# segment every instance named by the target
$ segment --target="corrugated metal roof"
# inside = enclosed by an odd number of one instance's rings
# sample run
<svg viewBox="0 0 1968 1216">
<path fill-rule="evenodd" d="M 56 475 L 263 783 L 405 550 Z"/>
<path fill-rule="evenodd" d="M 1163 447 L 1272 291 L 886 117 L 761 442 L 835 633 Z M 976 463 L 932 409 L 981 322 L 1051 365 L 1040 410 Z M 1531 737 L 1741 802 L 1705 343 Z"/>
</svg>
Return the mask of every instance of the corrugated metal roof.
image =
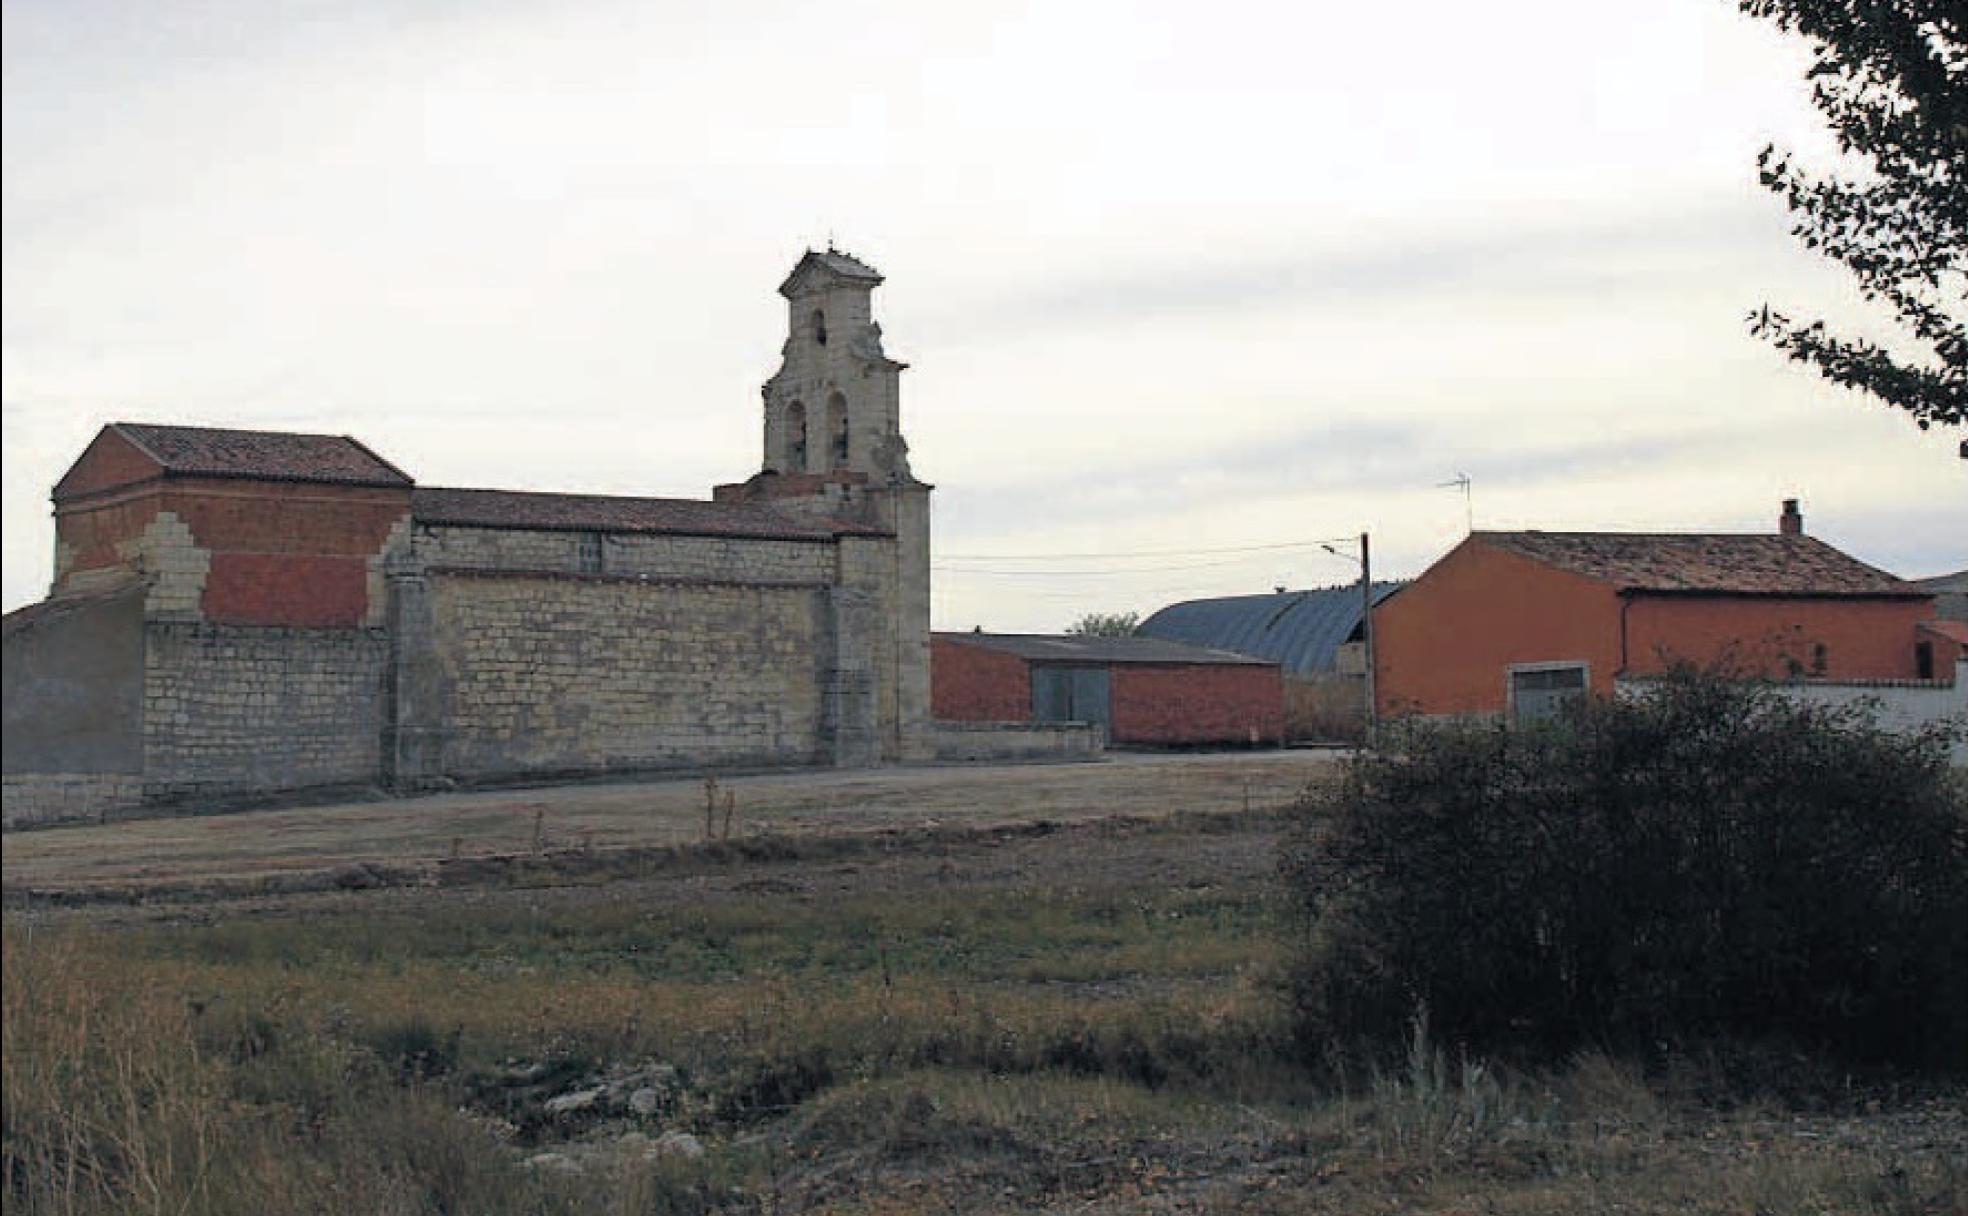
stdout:
<svg viewBox="0 0 1968 1216">
<path fill-rule="evenodd" d="M 1277 661 L 1288 673 L 1303 674 L 1333 670 L 1338 649 L 1361 624 L 1361 596 L 1357 583 L 1338 587 L 1188 601 L 1165 607 L 1141 622 L 1138 634 L 1237 652 Z M 1373 584 L 1374 604 L 1378 604 L 1407 584 L 1395 581 Z"/>
<path fill-rule="evenodd" d="M 1270 665 L 1269 661 L 1248 655 L 1143 636 L 1107 637 L 1100 636 L 967 633 L 956 632 L 933 634 L 937 640 L 966 645 L 973 645 L 1036 662 L 1119 664 L 1243 665 Z"/>
</svg>

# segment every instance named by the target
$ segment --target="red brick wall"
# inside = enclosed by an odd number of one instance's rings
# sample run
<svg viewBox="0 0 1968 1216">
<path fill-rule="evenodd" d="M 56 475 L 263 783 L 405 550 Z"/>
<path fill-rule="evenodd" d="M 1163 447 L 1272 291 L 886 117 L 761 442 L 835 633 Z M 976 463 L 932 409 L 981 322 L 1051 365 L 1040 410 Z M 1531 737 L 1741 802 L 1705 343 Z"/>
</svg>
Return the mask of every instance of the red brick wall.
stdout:
<svg viewBox="0 0 1968 1216">
<path fill-rule="evenodd" d="M 160 509 L 156 486 L 152 485 L 100 505 L 81 509 L 58 508 L 56 522 L 58 539 L 70 549 L 68 564 L 60 573 L 64 578 L 70 574 L 119 566 L 125 561 L 117 547 L 141 537 Z"/>
<path fill-rule="evenodd" d="M 1279 667 L 1250 665 L 1122 666 L 1110 668 L 1113 742 L 1169 745 L 1249 742 L 1254 731 L 1259 742 L 1276 742 L 1282 737 L 1284 708 L 1282 676 Z"/>
<path fill-rule="evenodd" d="M 1657 673 L 1677 659 L 1703 665 L 1730 659 L 1746 674 L 1776 677 L 1799 673 L 1837 680 L 1913 678 L 1916 674 L 1915 646 L 1917 624 L 1933 615 L 1932 600 L 1889 600 L 1694 597 L 1634 597 L 1626 621 L 1628 670 L 1637 673 Z M 1816 648 L 1822 645 L 1825 663 L 1821 671 L 1815 665 Z"/>
<path fill-rule="evenodd" d="M 167 483 L 161 503 L 187 523 L 200 546 L 218 551 L 367 557 L 380 551 L 393 524 L 410 513 L 408 488 L 364 487 L 250 481 L 175 479 Z"/>
<path fill-rule="evenodd" d="M 116 545 L 136 540 L 162 510 L 172 512 L 189 527 L 195 544 L 212 556 L 201 606 L 206 617 L 213 622 L 298 627 L 342 627 L 362 624 L 369 610 L 366 560 L 381 552 L 394 525 L 409 516 L 409 489 L 214 479 L 168 479 L 66 500 L 57 509 L 57 536 L 74 551 L 68 572 L 105 568 L 123 562 Z"/>
<path fill-rule="evenodd" d="M 1508 664 L 1574 660 L 1588 663 L 1591 690 L 1609 696 L 1619 663 L 1619 599 L 1611 586 L 1497 550 L 1473 538 L 1458 546 L 1415 581 L 1374 609 L 1376 700 L 1381 713 L 1413 711 L 1431 714 L 1502 712 L 1507 708 L 1506 671 Z"/>
<path fill-rule="evenodd" d="M 152 459 L 113 431 L 101 431 L 53 489 L 53 496 L 57 502 L 155 478 L 161 475 L 161 467 Z"/>
<path fill-rule="evenodd" d="M 205 618 L 211 622 L 320 628 L 361 626 L 368 609 L 367 566 L 363 558 L 219 552 L 212 555 L 202 603 Z"/>
<path fill-rule="evenodd" d="M 937 719 L 957 721 L 1023 722 L 1032 720 L 1031 680 L 1028 666 L 1022 659 L 940 635 L 932 637 L 932 716 Z"/>
</svg>

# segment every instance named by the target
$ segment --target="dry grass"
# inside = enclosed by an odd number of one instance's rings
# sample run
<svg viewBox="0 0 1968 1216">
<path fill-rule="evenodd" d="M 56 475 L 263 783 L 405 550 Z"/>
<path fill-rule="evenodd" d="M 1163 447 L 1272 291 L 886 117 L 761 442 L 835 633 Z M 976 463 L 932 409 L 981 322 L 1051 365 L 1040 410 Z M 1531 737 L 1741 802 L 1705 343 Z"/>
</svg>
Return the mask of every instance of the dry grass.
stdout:
<svg viewBox="0 0 1968 1216">
<path fill-rule="evenodd" d="M 1935 1213 L 1961 1210 L 1968 1185 L 1968 1123 L 1959 1091 L 1819 1088 L 1817 1105 L 1775 1099 L 1699 1060 L 1653 1076 L 1599 1055 L 1535 1075 L 1464 1058 L 1416 1033 L 1406 1058 L 1372 1069 L 1306 1071 L 1293 1059 L 1276 979 L 1284 958 L 1269 875 L 1272 828 L 1257 818 L 1215 816 L 1144 832 L 1004 836 L 814 864 L 712 857 L 691 872 L 594 888 L 358 891 L 259 901 L 8 914 L 4 932 L 4 1172 L 8 1213 L 856 1213 L 1681 1213 Z M 664 1090 L 647 1114 L 613 1105 L 555 1113 L 550 1100 L 660 1065 Z M 666 1132 L 697 1137 L 703 1156 L 651 1151 Z M 687 808 L 702 823 L 702 787 L 686 787 Z"/>
</svg>

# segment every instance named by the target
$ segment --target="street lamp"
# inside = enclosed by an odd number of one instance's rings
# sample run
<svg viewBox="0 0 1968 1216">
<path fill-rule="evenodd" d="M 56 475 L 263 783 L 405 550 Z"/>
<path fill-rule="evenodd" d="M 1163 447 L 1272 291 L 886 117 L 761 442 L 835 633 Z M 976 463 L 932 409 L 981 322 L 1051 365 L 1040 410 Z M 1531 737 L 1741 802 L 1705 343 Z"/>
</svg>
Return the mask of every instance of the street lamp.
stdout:
<svg viewBox="0 0 1968 1216">
<path fill-rule="evenodd" d="M 1366 741 L 1369 746 L 1373 744 L 1377 726 L 1374 632 L 1372 618 L 1372 589 L 1369 533 L 1362 532 L 1359 537 L 1359 553 L 1356 557 L 1322 542 L 1321 547 L 1332 554 L 1357 562 L 1361 569 L 1360 583 L 1362 614 L 1362 635 L 1365 654 L 1364 679 Z"/>
</svg>

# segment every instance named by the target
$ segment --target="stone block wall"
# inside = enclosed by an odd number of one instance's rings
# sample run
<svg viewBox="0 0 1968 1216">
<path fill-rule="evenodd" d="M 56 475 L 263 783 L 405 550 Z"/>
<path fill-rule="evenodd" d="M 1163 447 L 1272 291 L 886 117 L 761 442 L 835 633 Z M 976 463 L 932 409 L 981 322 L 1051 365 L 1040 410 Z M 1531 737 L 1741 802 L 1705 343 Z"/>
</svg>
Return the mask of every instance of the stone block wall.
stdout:
<svg viewBox="0 0 1968 1216">
<path fill-rule="evenodd" d="M 145 625 L 144 719 L 145 797 L 156 802 L 199 795 L 247 796 L 265 792 L 374 784 L 380 772 L 388 650 L 386 631 L 379 629 L 311 629 L 232 626 L 152 620 Z"/>
<path fill-rule="evenodd" d="M 88 817 L 141 800 L 143 645 L 141 619 L 145 587 L 134 583 L 9 614 L 4 640 L 4 790 L 0 792 L 0 825 L 7 827 Z"/>
<path fill-rule="evenodd" d="M 654 578 L 711 580 L 733 582 L 830 582 L 835 555 L 831 543 L 744 538 L 427 525 L 417 527 L 413 544 L 417 557 L 430 567 L 578 574 L 639 575 Z"/>
<path fill-rule="evenodd" d="M 831 646 L 825 588 L 646 582 L 633 578 L 432 572 L 429 587 L 444 714 L 443 770 L 463 780 L 724 765 L 785 765 L 819 763 L 824 656 Z"/>
</svg>

